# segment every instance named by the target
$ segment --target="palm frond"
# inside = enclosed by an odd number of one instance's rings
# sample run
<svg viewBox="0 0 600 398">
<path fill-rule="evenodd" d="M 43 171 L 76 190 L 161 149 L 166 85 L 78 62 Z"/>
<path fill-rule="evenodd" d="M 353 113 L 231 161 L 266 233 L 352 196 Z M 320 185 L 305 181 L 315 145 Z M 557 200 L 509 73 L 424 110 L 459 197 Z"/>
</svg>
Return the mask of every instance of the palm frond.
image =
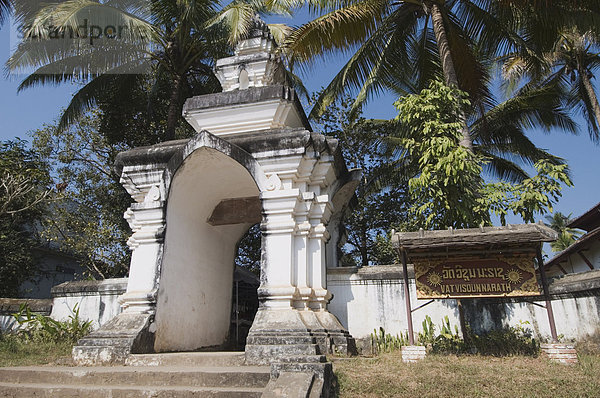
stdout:
<svg viewBox="0 0 600 398">
<path fill-rule="evenodd" d="M 12 10 L 12 1 L 10 0 L 0 0 L 0 25 L 5 21 L 8 16 L 8 15 Z"/>
<path fill-rule="evenodd" d="M 284 44 L 285 50 L 288 54 L 292 63 L 308 63 L 316 57 L 327 55 L 339 50 L 346 51 L 358 44 L 365 42 L 374 31 L 380 22 L 388 13 L 389 0 L 363 0 L 340 9 L 335 10 L 327 14 L 317 18 L 298 28 L 290 35 Z"/>
<path fill-rule="evenodd" d="M 226 6 L 215 16 L 207 21 L 206 26 L 207 28 L 219 24 L 226 27 L 229 32 L 228 40 L 231 45 L 237 44 L 242 38 L 248 34 L 254 23 L 254 18 L 257 12 L 256 8 L 250 4 L 242 0 L 233 1 Z"/>
<path fill-rule="evenodd" d="M 365 88 L 365 93 L 358 100 L 365 100 L 368 96 L 368 91 L 380 88 L 380 82 L 392 81 L 393 74 L 409 64 L 406 58 L 406 41 L 410 36 L 407 32 L 411 32 L 416 21 L 413 9 L 400 7 L 389 16 L 383 20 L 380 26 L 356 52 L 320 95 L 310 113 L 313 117 L 323 112 L 325 108 L 344 92 L 355 90 L 361 90 L 370 77 L 369 85 Z M 377 69 L 376 79 L 372 74 L 373 69 Z M 354 104 L 354 109 L 359 109 L 360 102 Z"/>
<path fill-rule="evenodd" d="M 294 31 L 290 26 L 283 24 L 269 24 L 268 27 L 275 41 L 278 45 L 282 45 L 286 40 L 289 35 Z"/>
<path fill-rule="evenodd" d="M 516 163 L 506 158 L 484 150 L 476 145 L 475 144 L 474 150 L 487 158 L 487 163 L 484 164 L 484 171 L 488 174 L 501 180 L 515 182 L 520 182 L 529 177 L 529 175 Z"/>
<path fill-rule="evenodd" d="M 97 96 L 112 85 L 119 85 L 119 80 L 127 80 L 136 76 L 136 69 L 141 67 L 139 64 L 125 64 L 115 71 L 120 73 L 109 74 L 105 74 L 98 76 L 93 79 L 83 87 L 74 95 L 69 104 L 61 116 L 57 129 L 62 132 L 66 128 L 81 115 L 95 104 Z"/>
</svg>

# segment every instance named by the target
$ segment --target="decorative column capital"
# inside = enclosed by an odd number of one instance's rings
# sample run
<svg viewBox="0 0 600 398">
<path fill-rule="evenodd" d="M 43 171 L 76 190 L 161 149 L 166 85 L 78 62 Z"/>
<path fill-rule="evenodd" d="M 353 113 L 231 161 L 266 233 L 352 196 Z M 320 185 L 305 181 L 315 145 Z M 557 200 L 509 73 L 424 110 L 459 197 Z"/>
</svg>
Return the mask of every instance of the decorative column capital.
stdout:
<svg viewBox="0 0 600 398">
<path fill-rule="evenodd" d="M 164 201 L 166 197 L 166 191 L 164 181 L 164 172 L 167 164 L 158 164 L 156 165 L 145 165 L 125 166 L 122 171 L 120 182 L 136 203 L 147 203 Z"/>
</svg>

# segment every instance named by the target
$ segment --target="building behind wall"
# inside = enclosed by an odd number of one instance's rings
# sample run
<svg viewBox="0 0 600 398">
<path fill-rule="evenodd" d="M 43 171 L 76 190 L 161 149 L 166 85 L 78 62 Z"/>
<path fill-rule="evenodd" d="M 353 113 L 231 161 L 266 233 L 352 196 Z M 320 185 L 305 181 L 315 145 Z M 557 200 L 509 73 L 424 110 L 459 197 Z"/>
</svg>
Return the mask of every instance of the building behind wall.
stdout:
<svg viewBox="0 0 600 398">
<path fill-rule="evenodd" d="M 546 268 L 549 275 L 557 277 L 568 274 L 588 272 L 600 269 L 600 202 L 585 213 L 570 222 L 566 227 L 571 228 L 582 229 L 586 233 L 582 236 L 566 249 L 555 256 L 546 263 Z"/>
</svg>

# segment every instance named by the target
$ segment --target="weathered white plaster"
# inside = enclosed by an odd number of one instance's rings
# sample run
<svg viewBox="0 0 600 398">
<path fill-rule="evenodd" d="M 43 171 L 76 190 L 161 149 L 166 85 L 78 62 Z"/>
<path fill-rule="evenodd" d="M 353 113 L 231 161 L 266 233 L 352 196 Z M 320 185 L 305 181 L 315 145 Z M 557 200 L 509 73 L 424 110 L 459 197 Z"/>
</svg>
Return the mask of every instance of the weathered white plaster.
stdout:
<svg viewBox="0 0 600 398">
<path fill-rule="evenodd" d="M 152 313 L 154 309 L 156 290 L 164 234 L 165 216 L 164 218 L 165 186 L 163 179 L 165 164 L 150 164 L 137 166 L 127 166 L 122 170 L 121 182 L 125 188 L 135 201 L 125 213 L 124 217 L 128 222 L 133 232 L 127 243 L 132 251 L 127 291 L 119 300 L 125 313 Z"/>
<path fill-rule="evenodd" d="M 257 99 L 249 102 L 245 101 L 234 101 L 230 104 L 220 102 L 215 100 L 214 106 L 205 106 L 193 108 L 185 107 L 183 114 L 185 118 L 194 128 L 198 132 L 204 130 L 221 137 L 228 137 L 245 132 L 267 130 L 288 127 L 296 128 L 306 127 L 306 120 L 302 110 L 296 105 L 297 100 L 294 96 L 292 91 L 285 91 L 291 96 Z M 235 49 L 235 55 L 216 61 L 215 73 L 221 84 L 224 93 L 230 93 L 274 85 L 284 85 L 286 80 L 286 73 L 280 59 L 275 53 L 275 43 L 272 36 L 264 23 L 258 20 L 249 36 L 238 43 Z M 222 100 L 227 96 L 221 96 Z"/>
<path fill-rule="evenodd" d="M 285 99 L 276 99 L 256 103 L 240 104 L 207 109 L 202 109 L 195 111 L 187 111 L 184 115 L 187 121 L 193 126 L 196 131 L 206 130 L 217 136 L 226 137 L 242 133 L 253 131 L 267 130 L 288 127 L 303 127 L 304 124 L 295 109 L 292 101 Z M 222 122 L 227 119 L 227 123 Z"/>
<path fill-rule="evenodd" d="M 213 210 L 222 199 L 257 196 L 258 192 L 255 182 L 244 167 L 231 158 L 214 149 L 204 147 L 196 150 L 187 158 L 172 179 L 167 210 L 167 230 L 156 313 L 155 351 L 169 351 L 192 350 L 202 347 L 222 345 L 226 339 L 230 322 L 232 277 L 236 244 L 251 224 L 212 226 L 207 221 Z"/>
<path fill-rule="evenodd" d="M 328 306 L 329 311 L 333 313 L 355 338 L 365 337 L 382 327 L 389 333 L 393 335 L 406 333 L 408 329 L 404 297 L 404 285 L 400 273 L 401 267 L 388 267 L 389 271 L 395 271 L 396 275 L 386 277 L 373 271 L 387 271 L 381 267 L 369 267 L 360 271 L 352 267 L 341 267 L 337 269 L 328 269 L 328 287 L 334 296 Z M 430 316 L 433 322 L 438 326 L 447 314 L 452 324 L 458 325 L 458 313 L 455 300 L 435 301 L 423 309 L 413 313 L 414 332 L 420 331 L 422 323 L 426 315 Z M 413 308 L 425 302 L 417 301 L 414 280 L 409 286 Z"/>
<path fill-rule="evenodd" d="M 118 278 L 116 279 L 107 279 L 100 281 L 86 281 L 66 282 L 57 286 L 52 289 L 53 302 L 50 316 L 55 320 L 64 321 L 68 321 L 74 314 L 74 309 L 78 309 L 80 319 L 84 321 L 92 320 L 92 328 L 97 329 L 120 313 L 121 309 L 118 299 L 120 295 L 124 293 L 127 285 L 127 278 Z"/>
</svg>

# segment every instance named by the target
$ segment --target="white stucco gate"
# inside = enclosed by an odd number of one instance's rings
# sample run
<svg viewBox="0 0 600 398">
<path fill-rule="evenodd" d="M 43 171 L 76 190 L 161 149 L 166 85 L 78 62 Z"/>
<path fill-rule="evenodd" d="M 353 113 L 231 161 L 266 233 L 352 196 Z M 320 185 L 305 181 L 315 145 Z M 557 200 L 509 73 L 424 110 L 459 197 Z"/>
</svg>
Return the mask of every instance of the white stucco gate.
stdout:
<svg viewBox="0 0 600 398">
<path fill-rule="evenodd" d="M 121 362 L 129 353 L 180 351 L 219 347 L 225 342 L 229 330 L 233 266 L 237 242 L 252 224 L 262 222 L 261 284 L 258 291 L 260 306 L 249 334 L 246 347 L 246 363 L 263 364 L 272 363 L 283 357 L 303 362 L 310 356 L 352 350 L 353 340 L 334 315 L 326 309 L 332 294 L 327 290 L 326 266 L 337 263 L 337 246 L 340 238 L 337 222 L 354 192 L 360 172 L 347 170 L 336 141 L 312 131 L 294 91 L 286 82 L 281 65 L 273 53 L 274 43 L 265 24 L 258 20 L 250 35 L 238 45 L 234 56 L 218 61 L 216 71 L 225 92 L 189 98 L 184 107 L 184 115 L 198 133 L 194 138 L 139 148 L 119 154 L 116 166 L 121 173 L 121 181 L 134 200 L 126 215 L 133 232 L 128 242 L 133 252 L 127 291 L 120 299 L 123 312 L 94 333 L 80 341 L 72 353 L 77 363 Z"/>
</svg>

